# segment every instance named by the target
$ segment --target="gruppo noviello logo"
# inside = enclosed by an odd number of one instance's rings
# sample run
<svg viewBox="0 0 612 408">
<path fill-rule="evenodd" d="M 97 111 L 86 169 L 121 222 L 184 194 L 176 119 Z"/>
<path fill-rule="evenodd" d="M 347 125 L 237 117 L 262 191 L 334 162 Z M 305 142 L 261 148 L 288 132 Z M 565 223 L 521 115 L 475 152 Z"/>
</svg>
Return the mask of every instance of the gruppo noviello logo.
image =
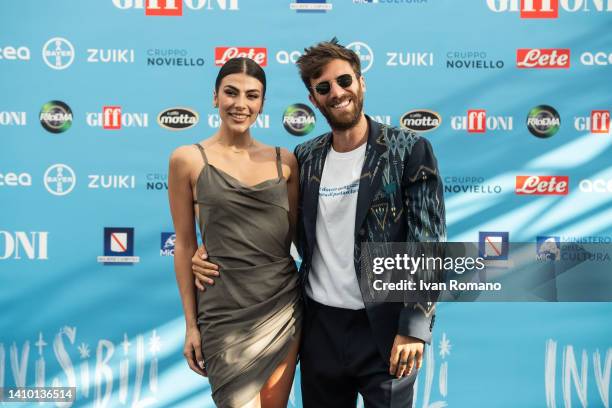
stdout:
<svg viewBox="0 0 612 408">
<path fill-rule="evenodd" d="M 139 257 L 134 255 L 134 228 L 130 227 L 105 227 L 103 235 L 104 241 L 104 255 L 97 258 L 98 262 L 107 265 L 127 265 L 137 263 L 141 260 Z"/>
</svg>

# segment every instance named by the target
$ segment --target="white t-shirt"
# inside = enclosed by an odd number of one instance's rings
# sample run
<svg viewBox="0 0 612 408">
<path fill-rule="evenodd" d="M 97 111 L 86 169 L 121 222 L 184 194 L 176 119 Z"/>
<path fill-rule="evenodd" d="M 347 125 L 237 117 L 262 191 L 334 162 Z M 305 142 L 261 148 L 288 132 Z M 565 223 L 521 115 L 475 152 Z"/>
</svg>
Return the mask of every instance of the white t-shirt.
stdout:
<svg viewBox="0 0 612 408">
<path fill-rule="evenodd" d="M 354 265 L 354 240 L 356 212 L 359 182 L 365 157 L 366 143 L 351 152 L 340 153 L 331 148 L 326 158 L 320 184 L 316 224 L 316 244 L 313 251 L 312 264 L 306 288 L 307 295 L 317 302 L 326 305 L 341 308 L 357 310 L 365 307 L 360 290 Z"/>
</svg>

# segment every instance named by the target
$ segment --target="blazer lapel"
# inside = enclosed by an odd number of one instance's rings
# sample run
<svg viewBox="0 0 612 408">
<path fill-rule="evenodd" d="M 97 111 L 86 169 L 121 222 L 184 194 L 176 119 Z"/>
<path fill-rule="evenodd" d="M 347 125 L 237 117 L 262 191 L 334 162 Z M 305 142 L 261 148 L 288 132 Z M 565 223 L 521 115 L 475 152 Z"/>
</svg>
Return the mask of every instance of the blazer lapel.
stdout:
<svg viewBox="0 0 612 408">
<path fill-rule="evenodd" d="M 304 220 L 304 226 L 309 259 L 312 255 L 315 242 L 316 223 L 318 206 L 319 191 L 324 164 L 331 144 L 331 133 L 328 133 L 313 147 L 301 170 L 301 175 L 304 181 L 302 194 L 303 200 L 302 212 Z"/>
<path fill-rule="evenodd" d="M 387 160 L 387 155 L 383 154 L 387 151 L 387 145 L 384 136 L 384 127 L 366 115 L 369 125 L 369 131 L 365 157 L 360 180 L 358 193 L 355 226 L 355 237 L 359 234 L 362 225 L 366 217 L 375 194 L 379 190 L 382 178 L 382 172 Z"/>
</svg>

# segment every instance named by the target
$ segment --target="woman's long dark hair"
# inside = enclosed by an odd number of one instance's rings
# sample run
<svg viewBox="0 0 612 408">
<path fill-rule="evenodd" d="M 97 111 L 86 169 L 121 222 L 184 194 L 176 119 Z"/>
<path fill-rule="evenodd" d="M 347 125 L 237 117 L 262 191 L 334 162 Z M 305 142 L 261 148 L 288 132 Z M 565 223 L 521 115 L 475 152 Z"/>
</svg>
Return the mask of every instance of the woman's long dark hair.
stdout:
<svg viewBox="0 0 612 408">
<path fill-rule="evenodd" d="M 229 59 L 220 69 L 215 82 L 215 91 L 218 95 L 220 85 L 223 78 L 229 75 L 237 73 L 243 73 L 260 81 L 263 86 L 263 96 L 265 96 L 266 88 L 266 78 L 264 70 L 256 62 L 249 58 L 241 57 Z"/>
</svg>

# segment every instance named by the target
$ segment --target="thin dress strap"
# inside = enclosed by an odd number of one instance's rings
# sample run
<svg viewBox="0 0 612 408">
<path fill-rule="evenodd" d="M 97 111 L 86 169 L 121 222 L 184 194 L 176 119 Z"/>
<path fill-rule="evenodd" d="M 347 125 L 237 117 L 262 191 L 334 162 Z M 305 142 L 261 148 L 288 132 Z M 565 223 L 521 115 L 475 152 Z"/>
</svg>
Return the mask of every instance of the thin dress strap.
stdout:
<svg viewBox="0 0 612 408">
<path fill-rule="evenodd" d="M 193 145 L 197 146 L 200 151 L 205 164 L 208 165 L 208 162 L 207 157 L 205 153 L 204 148 L 198 143 L 197 143 Z"/>
<path fill-rule="evenodd" d="M 281 163 L 281 156 L 280 147 L 277 146 L 275 147 L 276 151 L 276 163 L 279 180 L 283 178 L 282 168 Z"/>
</svg>

